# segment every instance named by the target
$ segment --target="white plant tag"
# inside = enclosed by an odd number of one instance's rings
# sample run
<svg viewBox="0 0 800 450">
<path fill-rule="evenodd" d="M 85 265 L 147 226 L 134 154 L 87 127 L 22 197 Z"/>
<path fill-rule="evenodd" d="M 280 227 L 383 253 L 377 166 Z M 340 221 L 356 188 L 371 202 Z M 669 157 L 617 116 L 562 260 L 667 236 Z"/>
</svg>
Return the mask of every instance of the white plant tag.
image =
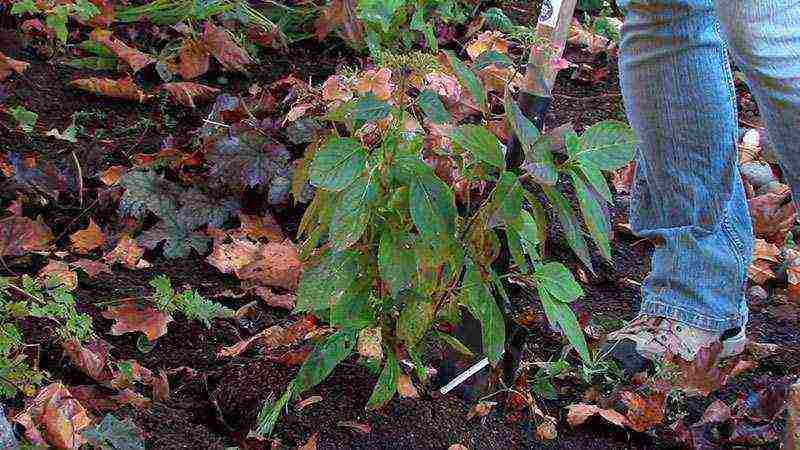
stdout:
<svg viewBox="0 0 800 450">
<path fill-rule="evenodd" d="M 545 25 L 552 28 L 556 28 L 560 14 L 561 5 L 563 0 L 543 0 L 541 6 L 540 15 L 537 22 L 541 25 Z"/>
</svg>

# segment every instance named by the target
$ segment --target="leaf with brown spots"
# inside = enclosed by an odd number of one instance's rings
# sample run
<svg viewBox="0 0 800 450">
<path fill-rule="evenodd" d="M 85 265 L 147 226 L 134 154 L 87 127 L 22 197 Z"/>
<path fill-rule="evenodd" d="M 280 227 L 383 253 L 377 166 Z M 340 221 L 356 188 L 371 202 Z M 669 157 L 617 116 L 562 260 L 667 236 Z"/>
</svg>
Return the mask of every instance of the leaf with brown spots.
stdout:
<svg viewBox="0 0 800 450">
<path fill-rule="evenodd" d="M 150 99 L 150 96 L 144 93 L 134 82 L 130 77 L 115 80 L 106 78 L 90 78 L 73 80 L 70 85 L 78 89 L 92 93 L 101 96 L 118 99 L 135 101 L 142 103 Z"/>
<path fill-rule="evenodd" d="M 364 328 L 359 332 L 357 342 L 357 350 L 360 355 L 366 358 L 380 362 L 383 358 L 383 354 L 381 328 L 379 327 L 374 328 Z"/>
<path fill-rule="evenodd" d="M 192 108 L 196 108 L 195 99 L 202 100 L 207 100 L 221 91 L 219 89 L 210 87 L 196 83 L 190 82 L 173 82 L 162 85 L 162 89 L 168 92 L 174 100 L 183 105 Z"/>
<path fill-rule="evenodd" d="M 0 220 L 0 257 L 15 256 L 21 256 L 31 252 L 40 251 L 46 251 L 49 247 L 49 243 L 54 237 L 49 227 L 39 221 L 20 216 L 13 216 Z"/>
<path fill-rule="evenodd" d="M 21 75 L 26 71 L 30 64 L 26 62 L 13 59 L 0 52 L 0 81 L 4 81 L 10 74 L 14 72 Z"/>
<path fill-rule="evenodd" d="M 43 283 L 53 281 L 57 284 L 62 286 L 69 291 L 74 290 L 78 284 L 78 280 L 77 273 L 71 270 L 67 264 L 60 261 L 50 260 L 46 266 L 41 270 L 37 276 L 38 280 Z"/>
<path fill-rule="evenodd" d="M 216 26 L 210 21 L 205 24 L 203 36 L 203 43 L 207 51 L 217 59 L 225 69 L 229 70 L 242 72 L 246 71 L 245 66 L 252 64 L 252 60 L 249 56 L 246 51 L 237 45 L 230 36 L 225 28 Z"/>
<path fill-rule="evenodd" d="M 89 223 L 86 229 L 80 230 L 69 236 L 73 249 L 79 253 L 84 254 L 88 253 L 97 248 L 105 244 L 106 240 L 106 236 L 97 224 L 90 218 Z"/>
<path fill-rule="evenodd" d="M 86 273 L 90 278 L 95 278 L 98 274 L 103 273 L 111 274 L 112 272 L 108 265 L 98 261 L 94 261 L 87 259 L 80 259 L 80 260 L 70 263 L 70 267 L 80 269 Z"/>
<path fill-rule="evenodd" d="M 90 38 L 94 41 L 101 44 L 110 50 L 120 59 L 126 62 L 132 69 L 134 73 L 151 64 L 155 63 L 157 60 L 149 55 L 127 45 L 123 42 L 113 37 L 110 31 L 97 29 L 90 34 Z"/>
<path fill-rule="evenodd" d="M 179 57 L 178 72 L 184 80 L 191 80 L 206 73 L 209 69 L 210 65 L 210 56 L 201 43 L 192 39 L 186 39 L 179 53 Z"/>
<path fill-rule="evenodd" d="M 143 305 L 134 300 L 128 300 L 116 306 L 111 306 L 107 310 L 102 312 L 103 317 L 110 319 L 115 321 L 111 329 L 111 334 L 116 335 L 121 335 L 130 332 L 143 332 L 151 342 L 167 333 L 167 324 L 173 320 L 170 315 L 150 306 Z"/>
</svg>

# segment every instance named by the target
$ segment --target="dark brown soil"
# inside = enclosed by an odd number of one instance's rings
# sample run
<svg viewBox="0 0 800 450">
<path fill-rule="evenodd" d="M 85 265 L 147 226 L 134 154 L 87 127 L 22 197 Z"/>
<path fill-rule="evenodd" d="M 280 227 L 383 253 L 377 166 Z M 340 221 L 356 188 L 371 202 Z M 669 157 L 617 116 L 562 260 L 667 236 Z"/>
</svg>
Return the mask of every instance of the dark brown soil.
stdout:
<svg viewBox="0 0 800 450">
<path fill-rule="evenodd" d="M 148 294 L 148 280 L 159 274 L 168 275 L 176 286 L 187 285 L 212 298 L 237 282 L 196 257 L 179 260 L 166 260 L 148 255 L 154 267 L 138 271 L 115 270 L 114 274 L 82 280 L 77 296 L 81 308 L 92 315 L 99 330 L 112 344 L 115 358 L 135 359 L 151 370 L 170 370 L 171 399 L 146 410 L 123 410 L 118 415 L 132 418 L 145 433 L 148 449 L 219 449 L 238 444 L 255 423 L 259 408 L 269 398 L 280 395 L 297 370 L 247 353 L 239 358 L 217 358 L 216 352 L 271 325 L 291 321 L 286 311 L 260 306 L 256 316 L 246 321 L 217 321 L 209 328 L 179 319 L 169 325 L 169 333 L 158 340 L 153 350 L 144 354 L 137 349 L 135 336 L 107 336 L 111 322 L 100 315 L 100 302 Z M 507 423 L 500 408 L 483 419 L 465 420 L 470 406 L 456 398 L 396 399 L 380 412 L 363 411 L 376 377 L 355 363 L 344 363 L 325 382 L 304 395 L 320 395 L 323 400 L 298 411 L 291 404 L 274 435 L 288 449 L 301 445 L 318 432 L 320 449 L 444 449 L 458 442 L 472 449 L 512 449 L 535 448 L 570 449 L 662 449 L 673 445 L 656 434 L 635 434 L 594 419 L 574 430 L 565 423 L 565 405 L 581 399 L 580 386 L 561 385 L 559 400 L 539 402 L 545 412 L 558 418 L 558 440 L 540 442 L 531 422 Z M 164 138 L 197 128 L 208 110 L 206 105 L 194 111 L 157 102 L 143 105 L 99 98 L 68 88 L 71 79 L 98 75 L 31 58 L 13 31 L 1 31 L 0 52 L 33 62 L 25 77 L 14 77 L 0 86 L 6 105 L 21 104 L 38 113 L 40 127 L 64 129 L 75 111 L 102 111 L 108 118 L 91 124 L 93 129 L 104 128 L 114 139 L 99 139 L 74 149 L 59 141 L 33 138 L 0 127 L 0 146 L 6 151 L 29 152 L 65 161 L 64 150 L 77 150 L 82 162 L 98 170 L 125 161 L 133 154 L 157 149 Z M 650 245 L 630 235 L 617 234 L 614 245 L 614 266 L 596 260 L 597 275 L 582 284 L 587 296 L 576 305 L 579 312 L 603 326 L 631 318 L 641 299 L 637 286 L 648 272 Z M 624 118 L 615 61 L 603 62 L 570 47 L 568 59 L 610 70 L 606 79 L 592 83 L 573 80 L 568 72 L 560 74 L 547 124 L 553 126 L 572 121 L 578 130 L 606 118 Z M 760 376 L 775 377 L 800 373 L 800 335 L 797 331 L 800 310 L 775 312 L 773 300 L 751 303 L 752 316 L 748 331 L 755 340 L 779 344 L 781 351 L 761 363 L 754 373 L 713 396 L 728 399 L 745 390 Z M 294 71 L 318 82 L 342 63 L 354 61 L 341 47 L 334 53 L 310 44 L 293 49 L 290 55 L 276 55 L 254 78 L 266 84 Z M 31 320 L 24 331 L 27 339 L 44 344 L 43 367 L 68 383 L 90 383 L 47 341 L 49 334 L 42 324 Z M 558 355 L 561 339 L 544 325 L 536 325 L 527 340 L 531 356 L 542 362 Z M 51 215 L 49 223 L 56 233 L 74 232 L 81 223 L 71 221 L 81 210 L 65 208 Z M 554 257 L 578 267 L 566 246 L 556 238 L 550 249 Z M 27 272 L 38 270 L 43 262 L 35 257 L 15 261 L 11 269 Z M 627 222 L 626 200 L 622 196 L 613 212 L 615 224 Z M 516 297 L 514 306 L 543 314 L 534 300 Z M 692 401 L 686 408 L 697 417 L 714 398 Z M 372 427 L 366 435 L 337 424 L 351 420 Z M 217 299 L 232 308 L 254 301 L 255 297 Z M 223 90 L 234 93 L 244 85 L 233 79 Z M 756 117 L 750 107 L 742 115 L 751 122 Z M 144 129 L 129 127 L 142 122 Z"/>
</svg>

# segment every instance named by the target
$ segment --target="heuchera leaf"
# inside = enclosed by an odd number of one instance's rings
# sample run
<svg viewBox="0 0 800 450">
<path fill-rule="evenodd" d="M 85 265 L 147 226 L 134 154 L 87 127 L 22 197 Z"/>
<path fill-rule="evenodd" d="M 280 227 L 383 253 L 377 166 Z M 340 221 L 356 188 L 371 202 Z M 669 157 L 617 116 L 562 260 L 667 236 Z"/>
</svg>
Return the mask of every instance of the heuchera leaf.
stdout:
<svg viewBox="0 0 800 450">
<path fill-rule="evenodd" d="M 335 206 L 330 225 L 330 237 L 334 250 L 343 250 L 351 246 L 359 240 L 367 227 L 371 216 L 371 205 L 377 195 L 377 190 L 370 176 L 361 176 L 340 194 Z"/>
<path fill-rule="evenodd" d="M 374 410 L 383 406 L 393 398 L 397 390 L 397 383 L 400 372 L 399 364 L 393 351 L 389 350 L 387 354 L 386 361 L 377 383 L 375 386 L 366 406 L 366 410 Z"/>
<path fill-rule="evenodd" d="M 130 171 L 121 177 L 120 183 L 125 189 L 120 205 L 121 215 L 129 215 L 139 218 L 148 210 L 158 215 L 174 213 L 177 208 L 177 197 L 179 189 L 175 184 L 164 179 L 151 170 L 144 171 Z"/>
<path fill-rule="evenodd" d="M 165 241 L 163 252 L 167 258 L 180 258 L 188 256 L 193 249 L 203 256 L 208 250 L 210 240 L 205 234 L 195 231 L 191 223 L 187 223 L 174 214 L 162 216 L 162 220 L 139 236 L 138 241 L 141 245 L 149 249 L 154 249 L 160 242 Z"/>
<path fill-rule="evenodd" d="M 212 166 L 209 176 L 228 186 L 239 187 L 271 186 L 274 179 L 291 176 L 290 163 L 291 155 L 284 146 L 276 143 L 259 130 L 253 129 L 244 129 L 235 134 L 222 136 L 206 155 Z M 271 202 L 281 199 L 270 198 Z"/>
<path fill-rule="evenodd" d="M 358 140 L 351 138 L 332 137 L 328 140 L 323 147 L 318 150 L 310 168 L 310 183 L 317 187 L 333 191 L 341 191 L 355 179 L 364 169 L 367 155 L 365 149 Z"/>
<path fill-rule="evenodd" d="M 496 136 L 483 126 L 470 124 L 461 126 L 454 131 L 452 136 L 453 142 L 468 151 L 478 160 L 491 165 L 501 170 L 505 170 L 505 158 L 502 151 L 500 142 Z"/>
<path fill-rule="evenodd" d="M 112 448 L 118 450 L 145 450 L 144 440 L 139 430 L 130 418 L 121 421 L 111 414 L 109 414 L 104 417 L 102 422 L 96 426 L 85 430 L 81 434 L 86 440 L 98 448 Z"/>
<path fill-rule="evenodd" d="M 625 166 L 634 158 L 636 146 L 639 142 L 630 126 L 623 122 L 612 120 L 607 120 L 596 124 L 587 129 L 580 137 L 580 149 L 577 153 L 569 155 L 581 162 L 586 162 L 601 170 L 613 171 Z"/>
<path fill-rule="evenodd" d="M 467 293 L 467 306 L 471 314 L 480 321 L 482 329 L 482 343 L 484 352 L 492 364 L 498 364 L 503 353 L 505 342 L 505 323 L 501 312 L 489 288 L 485 285 L 477 267 L 471 261 L 467 266 L 464 281 L 464 287 Z"/>
<path fill-rule="evenodd" d="M 314 351 L 310 354 L 300 369 L 295 379 L 294 391 L 295 395 L 298 395 L 322 382 L 331 373 L 335 367 L 352 353 L 356 343 L 356 335 L 351 331 L 343 331 L 345 330 L 334 333 L 323 342 L 315 347 Z"/>
</svg>

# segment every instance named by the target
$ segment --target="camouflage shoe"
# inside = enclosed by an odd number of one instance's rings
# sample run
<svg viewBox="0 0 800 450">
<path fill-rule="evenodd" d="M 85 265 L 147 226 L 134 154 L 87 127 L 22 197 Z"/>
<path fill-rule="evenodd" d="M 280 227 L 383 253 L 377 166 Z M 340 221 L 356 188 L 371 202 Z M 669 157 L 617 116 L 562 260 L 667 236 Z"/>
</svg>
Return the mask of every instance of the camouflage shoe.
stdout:
<svg viewBox="0 0 800 450">
<path fill-rule="evenodd" d="M 653 362 L 661 360 L 668 352 L 689 361 L 693 361 L 699 350 L 721 340 L 723 346 L 721 358 L 727 358 L 741 354 L 745 350 L 746 338 L 744 326 L 722 332 L 713 332 L 701 329 L 670 319 L 642 314 L 617 331 L 609 334 L 600 354 L 606 354 L 619 363 L 628 375 L 646 370 Z"/>
</svg>

